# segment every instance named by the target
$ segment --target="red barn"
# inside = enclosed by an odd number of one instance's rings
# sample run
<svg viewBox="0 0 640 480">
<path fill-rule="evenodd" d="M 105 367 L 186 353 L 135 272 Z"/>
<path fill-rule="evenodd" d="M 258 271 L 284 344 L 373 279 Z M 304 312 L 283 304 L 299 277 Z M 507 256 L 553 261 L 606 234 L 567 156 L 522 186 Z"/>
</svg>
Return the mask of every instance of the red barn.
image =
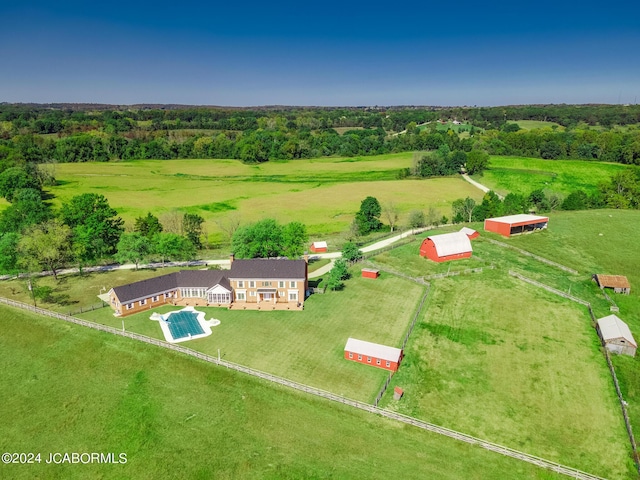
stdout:
<svg viewBox="0 0 640 480">
<path fill-rule="evenodd" d="M 379 277 L 379 270 L 375 269 L 367 268 L 363 268 L 361 271 L 362 277 L 375 279 Z"/>
<path fill-rule="evenodd" d="M 484 222 L 484 230 L 497 233 L 506 237 L 548 228 L 547 227 L 549 218 L 548 217 L 525 214 L 519 214 L 487 219 Z"/>
<path fill-rule="evenodd" d="M 475 230 L 468 227 L 464 227 L 459 231 L 467 235 L 470 240 L 473 239 L 477 238 L 479 236 L 479 232 Z"/>
<path fill-rule="evenodd" d="M 441 262 L 471 257 L 472 253 L 471 243 L 468 236 L 462 232 L 454 232 L 452 233 L 428 236 L 423 242 L 420 249 L 420 255 L 436 262 Z"/>
<path fill-rule="evenodd" d="M 396 372 L 402 359 L 403 353 L 401 349 L 350 338 L 349 337 L 344 350 L 344 357 L 345 359 Z"/>
<path fill-rule="evenodd" d="M 316 253 L 320 253 L 327 252 L 328 247 L 326 241 L 316 241 L 318 242 L 313 242 L 310 247 L 311 252 Z"/>
</svg>

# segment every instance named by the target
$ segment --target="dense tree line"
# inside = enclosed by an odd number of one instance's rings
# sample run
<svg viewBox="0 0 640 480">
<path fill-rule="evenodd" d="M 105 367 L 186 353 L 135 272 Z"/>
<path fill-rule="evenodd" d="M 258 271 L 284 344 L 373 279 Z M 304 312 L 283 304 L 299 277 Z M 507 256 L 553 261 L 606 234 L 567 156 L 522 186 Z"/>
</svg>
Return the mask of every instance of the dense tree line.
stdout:
<svg viewBox="0 0 640 480">
<path fill-rule="evenodd" d="M 367 155 L 406 151 L 434 151 L 445 145 L 452 151 L 484 150 L 491 154 L 502 155 L 508 154 L 546 158 L 596 159 L 625 163 L 640 163 L 640 132 L 637 128 L 622 130 L 610 127 L 617 125 L 634 125 L 640 122 L 640 107 L 616 105 L 557 105 L 472 108 L 468 107 L 442 108 L 428 107 L 311 108 L 279 107 L 247 109 L 201 108 L 126 108 L 115 110 L 106 106 L 58 107 L 1 104 L 0 109 L 0 169 L 21 162 L 31 163 L 105 161 L 119 159 L 232 158 L 252 163 L 276 159 L 291 159 L 338 155 L 342 156 Z M 556 122 L 568 128 L 521 131 L 511 122 L 519 120 L 543 120 Z M 462 138 L 454 131 L 439 131 L 437 122 L 442 119 L 454 119 L 471 124 L 469 135 Z M 420 130 L 418 124 L 428 124 Z"/>
</svg>

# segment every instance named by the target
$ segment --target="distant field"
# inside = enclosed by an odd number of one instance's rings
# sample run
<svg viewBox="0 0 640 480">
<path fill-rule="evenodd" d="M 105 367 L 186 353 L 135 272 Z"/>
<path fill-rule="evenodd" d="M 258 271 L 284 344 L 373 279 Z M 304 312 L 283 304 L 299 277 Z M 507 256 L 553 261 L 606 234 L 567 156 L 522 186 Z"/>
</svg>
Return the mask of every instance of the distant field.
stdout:
<svg viewBox="0 0 640 480">
<path fill-rule="evenodd" d="M 543 128 L 550 128 L 555 127 L 559 131 L 565 130 L 565 127 L 555 122 L 544 121 L 528 120 L 518 120 L 514 121 L 510 121 L 507 123 L 518 124 L 521 129 L 528 130 Z"/>
<path fill-rule="evenodd" d="M 566 195 L 575 190 L 582 190 L 589 194 L 595 192 L 599 183 L 606 181 L 617 172 L 630 167 L 624 165 L 600 162 L 592 162 L 572 160 L 547 160 L 521 157 L 491 156 L 489 169 L 484 172 L 483 176 L 474 176 L 476 180 L 499 193 L 504 195 L 510 192 L 516 193 L 527 194 L 536 189 L 542 189 L 555 193 Z"/>
<path fill-rule="evenodd" d="M 400 470 L 405 478 L 479 478 L 556 479 L 558 475 L 483 449 L 325 401 L 158 348 L 76 326 L 28 314 L 0 306 L 0 369 L 0 414 L 3 418 L 0 448 L 3 452 L 41 452 L 43 463 L 28 465 L 0 465 L 0 477 L 15 479 L 49 478 L 70 479 L 102 478 L 111 479 L 198 478 L 202 479 L 395 478 Z M 127 454 L 127 464 L 45 464 L 50 452 L 110 452 Z"/>
<path fill-rule="evenodd" d="M 426 209 L 430 206 L 438 207 L 445 215 L 450 216 L 450 203 L 457 198 L 470 196 L 479 200 L 482 193 L 458 178 L 442 178 L 426 180 L 396 180 L 399 170 L 411 166 L 412 153 L 369 157 L 341 158 L 271 162 L 259 165 L 245 165 L 235 160 L 184 160 L 138 161 L 111 163 L 62 164 L 56 166 L 56 176 L 61 184 L 51 189 L 57 204 L 79 194 L 89 192 L 103 194 L 129 225 L 138 217 L 149 211 L 159 216 L 173 210 L 196 213 L 204 217 L 206 230 L 213 241 L 219 241 L 223 235 L 216 222 L 233 212 L 245 223 L 270 216 L 283 223 L 295 220 L 305 223 L 311 235 L 323 235 L 346 231 L 365 196 L 374 195 L 381 203 L 394 201 L 400 211 L 402 223 L 411 209 Z"/>
</svg>

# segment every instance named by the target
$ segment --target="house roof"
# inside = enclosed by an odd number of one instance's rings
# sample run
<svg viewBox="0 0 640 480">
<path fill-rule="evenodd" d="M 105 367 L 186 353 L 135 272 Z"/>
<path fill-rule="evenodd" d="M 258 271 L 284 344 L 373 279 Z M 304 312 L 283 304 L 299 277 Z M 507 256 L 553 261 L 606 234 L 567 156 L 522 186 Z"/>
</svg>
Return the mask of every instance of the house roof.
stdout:
<svg viewBox="0 0 640 480">
<path fill-rule="evenodd" d="M 512 225 L 521 223 L 523 224 L 543 222 L 548 222 L 548 217 L 526 214 L 517 214 L 513 215 L 505 216 L 493 218 L 488 218 L 487 220 L 496 222 L 500 223 L 504 223 Z"/>
<path fill-rule="evenodd" d="M 637 348 L 637 344 L 627 324 L 615 315 L 611 315 L 598 319 L 597 323 L 603 338 L 605 341 L 620 338 L 622 338 Z"/>
<path fill-rule="evenodd" d="M 306 264 L 305 260 L 273 259 L 239 259 L 232 262 L 230 271 L 228 275 L 229 279 L 306 279 Z"/>
<path fill-rule="evenodd" d="M 618 275 L 603 275 L 597 274 L 596 277 L 598 283 L 601 287 L 612 288 L 630 288 L 630 284 L 626 276 Z"/>
<path fill-rule="evenodd" d="M 327 242 L 325 241 L 316 241 L 312 243 L 312 244 L 314 248 L 327 248 Z"/>
<path fill-rule="evenodd" d="M 225 276 L 225 272 L 216 270 L 185 270 L 112 288 L 121 303 L 126 303 L 179 288 L 209 288 L 219 284 L 230 290 L 230 286 L 229 282 Z"/>
<path fill-rule="evenodd" d="M 462 232 L 454 232 L 445 234 L 435 235 L 427 237 L 429 239 L 433 242 L 438 256 L 441 257 L 468 252 L 472 252 L 472 247 L 468 236 Z"/>
<path fill-rule="evenodd" d="M 399 361 L 402 353 L 401 349 L 396 348 L 374 343 L 369 342 L 352 338 L 348 338 L 344 351 L 346 351 L 390 361 L 397 362 Z"/>
</svg>

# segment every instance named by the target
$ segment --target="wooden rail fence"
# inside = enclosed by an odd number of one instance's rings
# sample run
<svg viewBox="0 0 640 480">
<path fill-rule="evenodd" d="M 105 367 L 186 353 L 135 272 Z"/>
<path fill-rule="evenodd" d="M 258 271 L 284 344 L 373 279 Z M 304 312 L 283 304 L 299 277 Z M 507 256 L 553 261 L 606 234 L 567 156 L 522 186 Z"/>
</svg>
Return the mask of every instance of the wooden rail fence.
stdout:
<svg viewBox="0 0 640 480">
<path fill-rule="evenodd" d="M 506 248 L 512 249 L 523 255 L 531 257 L 541 262 L 555 267 L 559 269 L 575 275 L 579 274 L 579 272 L 571 268 L 537 255 L 527 251 L 508 244 L 506 243 L 491 239 L 485 239 L 493 244 Z"/>
<path fill-rule="evenodd" d="M 529 463 L 545 469 L 577 479 L 584 480 L 605 480 L 598 476 L 507 447 L 395 412 L 379 408 L 374 405 L 343 397 L 327 391 L 292 381 L 215 357 L 178 345 L 168 343 L 157 339 L 80 319 L 8 299 L 0 297 L 0 303 L 57 319 L 105 332 L 129 338 L 168 349 L 214 364 L 238 371 L 277 384 L 288 387 L 387 418 L 470 444 L 475 445 L 490 451 Z"/>
</svg>

